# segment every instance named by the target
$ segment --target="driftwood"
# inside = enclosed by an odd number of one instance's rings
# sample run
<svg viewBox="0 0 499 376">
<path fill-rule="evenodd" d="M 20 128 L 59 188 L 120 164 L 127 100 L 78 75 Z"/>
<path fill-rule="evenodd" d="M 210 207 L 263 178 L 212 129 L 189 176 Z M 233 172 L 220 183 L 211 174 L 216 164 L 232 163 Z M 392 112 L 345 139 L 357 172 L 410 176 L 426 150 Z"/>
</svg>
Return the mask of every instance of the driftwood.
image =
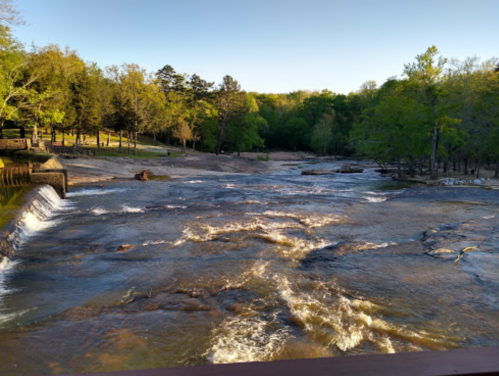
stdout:
<svg viewBox="0 0 499 376">
<path fill-rule="evenodd" d="M 457 265 L 459 261 L 461 256 L 465 253 L 477 248 L 480 248 L 480 245 L 476 245 L 478 246 L 467 247 L 461 251 L 455 261 L 456 266 Z"/>
</svg>

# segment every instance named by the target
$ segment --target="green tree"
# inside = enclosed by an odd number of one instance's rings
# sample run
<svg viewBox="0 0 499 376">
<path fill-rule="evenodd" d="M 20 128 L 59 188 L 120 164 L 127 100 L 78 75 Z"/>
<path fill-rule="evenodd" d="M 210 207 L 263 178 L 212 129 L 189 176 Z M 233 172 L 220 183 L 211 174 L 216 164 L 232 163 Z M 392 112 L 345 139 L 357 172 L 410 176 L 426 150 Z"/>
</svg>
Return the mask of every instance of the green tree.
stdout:
<svg viewBox="0 0 499 376">
<path fill-rule="evenodd" d="M 228 75 L 223 78 L 223 83 L 221 84 L 217 93 L 217 104 L 219 115 L 219 129 L 218 140 L 216 150 L 217 155 L 220 153 L 225 129 L 228 121 L 235 109 L 241 105 L 242 97 L 240 94 L 241 88 L 238 82 Z"/>
<path fill-rule="evenodd" d="M 444 68 L 447 60 L 440 56 L 437 60 L 438 51 L 436 47 L 432 45 L 425 53 L 416 56 L 416 61 L 411 64 L 406 64 L 404 74 L 408 77 L 409 81 L 420 94 L 425 104 L 431 108 L 433 115 L 433 132 L 432 141 L 431 164 L 431 177 L 434 179 L 438 177 L 437 155 L 441 125 L 439 125 L 439 121 L 443 115 L 439 113 L 439 105 L 444 94 L 441 83 L 444 77 Z"/>
</svg>

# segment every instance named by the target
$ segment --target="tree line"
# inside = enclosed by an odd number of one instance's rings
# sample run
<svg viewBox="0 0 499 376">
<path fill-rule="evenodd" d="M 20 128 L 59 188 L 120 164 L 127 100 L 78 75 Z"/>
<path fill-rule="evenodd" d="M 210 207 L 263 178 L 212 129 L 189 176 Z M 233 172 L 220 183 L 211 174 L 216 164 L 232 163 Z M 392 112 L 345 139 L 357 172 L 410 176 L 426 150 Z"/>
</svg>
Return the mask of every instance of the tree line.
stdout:
<svg viewBox="0 0 499 376">
<path fill-rule="evenodd" d="M 393 162 L 398 164 L 400 174 L 403 165 L 407 167 L 410 174 L 423 173 L 423 167 L 428 167 L 435 178 L 440 166 L 446 173 L 450 170 L 479 171 L 481 165 L 499 161 L 499 66 L 494 58 L 483 62 L 475 57 L 461 61 L 440 57 L 436 47 L 431 47 L 404 67 L 402 78 L 391 77 L 379 87 L 372 81 L 365 82 L 358 91 L 345 95 L 325 90 L 320 92 L 303 90 L 284 94 L 268 94 L 244 91 L 236 80 L 227 74 L 218 85 L 195 74 L 181 74 L 168 64 L 154 72 L 149 72 L 134 63 L 102 68 L 95 63 L 85 62 L 76 51 L 54 45 L 39 47 L 34 46 L 28 51 L 13 37 L 10 26 L 19 22 L 19 16 L 13 8 L 11 0 L 0 0 L 0 139 L 5 126 L 18 127 L 22 136 L 30 128 L 35 142 L 40 128 L 50 129 L 53 141 L 65 141 L 65 135 L 73 134 L 78 145 L 89 135 L 96 135 L 100 148 L 102 134 L 107 134 L 108 145 L 112 133 L 120 136 L 119 149 L 136 153 L 137 134 L 142 133 L 167 143 L 214 153 L 259 150 L 309 150 L 320 154 L 364 157 L 373 159 L 383 168 Z"/>
</svg>

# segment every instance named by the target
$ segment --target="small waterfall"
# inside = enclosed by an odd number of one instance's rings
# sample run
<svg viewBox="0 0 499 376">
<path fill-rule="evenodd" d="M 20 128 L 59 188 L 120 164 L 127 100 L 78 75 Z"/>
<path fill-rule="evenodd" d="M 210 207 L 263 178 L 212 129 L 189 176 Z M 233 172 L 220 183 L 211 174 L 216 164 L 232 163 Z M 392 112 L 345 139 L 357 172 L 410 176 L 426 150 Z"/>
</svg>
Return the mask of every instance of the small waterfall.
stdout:
<svg viewBox="0 0 499 376">
<path fill-rule="evenodd" d="M 23 212 L 16 219 L 13 230 L 8 234 L 6 239 L 8 244 L 12 249 L 10 253 L 19 249 L 26 240 L 37 232 L 50 226 L 51 222 L 47 221 L 54 211 L 61 206 L 61 201 L 62 201 L 54 189 L 48 185 L 41 187 L 26 206 Z"/>
</svg>

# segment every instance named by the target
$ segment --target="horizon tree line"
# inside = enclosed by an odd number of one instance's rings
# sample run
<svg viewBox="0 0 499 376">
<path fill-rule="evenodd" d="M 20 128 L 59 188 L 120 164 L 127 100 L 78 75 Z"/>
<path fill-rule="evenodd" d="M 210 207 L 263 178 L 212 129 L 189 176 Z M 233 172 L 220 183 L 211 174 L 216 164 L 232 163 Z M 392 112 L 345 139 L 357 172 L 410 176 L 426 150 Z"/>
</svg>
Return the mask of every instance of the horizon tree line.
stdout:
<svg viewBox="0 0 499 376">
<path fill-rule="evenodd" d="M 102 145 L 101 134 L 108 135 L 105 143 L 109 146 L 111 133 L 119 135 L 119 152 L 137 153 L 137 134 L 145 134 L 169 144 L 176 143 L 182 147 L 215 153 L 260 150 L 306 150 L 325 155 L 338 155 L 372 159 L 385 169 L 389 163 L 396 163 L 400 175 L 404 165 L 410 175 L 423 174 L 423 168 L 428 168 L 432 177 L 436 177 L 441 165 L 446 175 L 451 170 L 467 172 L 473 170 L 478 176 L 483 165 L 489 169 L 491 162 L 496 164 L 496 176 L 499 176 L 499 64 L 497 59 L 482 61 L 474 56 L 463 61 L 442 58 L 434 45 L 404 66 L 402 78 L 392 77 L 378 87 L 374 81 L 367 81 L 358 90 L 347 95 L 334 93 L 325 89 L 320 92 L 303 90 L 282 94 L 246 92 L 233 77 L 226 75 L 218 85 L 199 76 L 178 73 L 172 66 L 166 65 L 155 72 L 148 72 L 138 65 L 126 63 L 101 68 L 95 63 L 83 61 L 76 51 L 52 44 L 42 47 L 33 46 L 28 52 L 12 35 L 11 26 L 23 23 L 11 0 L 0 0 L 0 95 L 0 139 L 5 126 L 18 128 L 20 137 L 24 137 L 28 129 L 32 130 L 33 142 L 37 141 L 39 127 L 50 130 L 52 142 L 65 141 L 65 135 L 72 134 L 78 146 L 90 135 L 96 136 L 98 148 Z"/>
</svg>

